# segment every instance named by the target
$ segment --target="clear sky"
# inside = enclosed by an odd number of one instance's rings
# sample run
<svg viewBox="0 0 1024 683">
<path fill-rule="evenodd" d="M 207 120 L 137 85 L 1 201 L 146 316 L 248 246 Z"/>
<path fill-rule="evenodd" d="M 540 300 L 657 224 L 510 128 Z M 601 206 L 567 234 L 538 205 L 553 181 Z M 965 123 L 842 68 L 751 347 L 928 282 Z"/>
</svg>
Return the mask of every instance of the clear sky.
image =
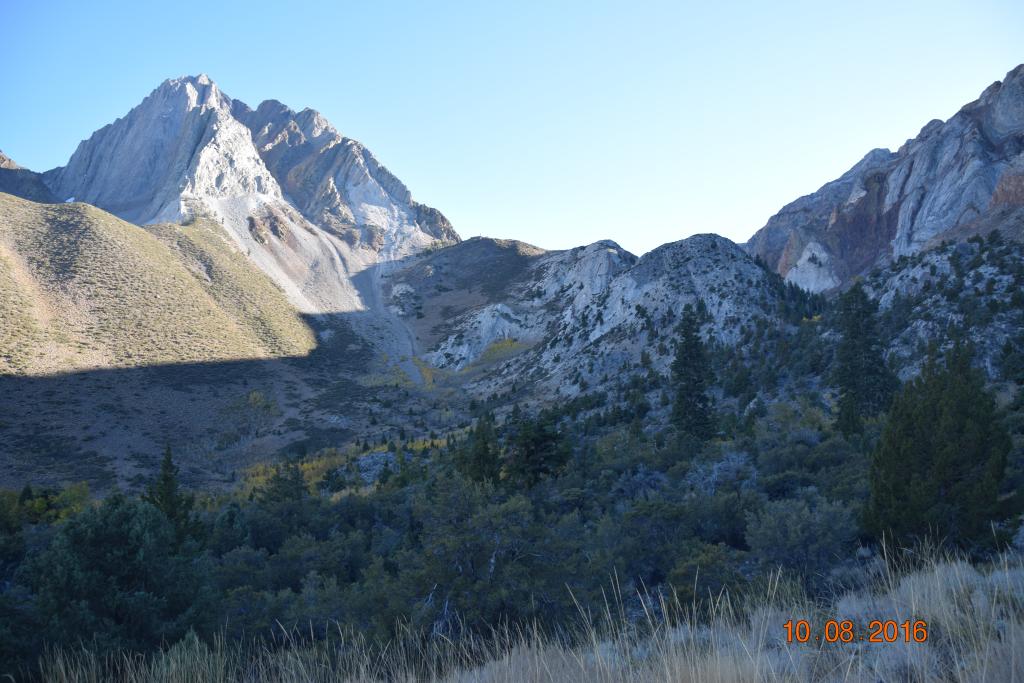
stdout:
<svg viewBox="0 0 1024 683">
<path fill-rule="evenodd" d="M 1024 3 L 1019 0 L 807 2 L 507 2 L 304 1 L 290 2 L 0 0 L 4 53 L 0 61 L 0 148 L 23 165 L 40 171 L 64 163 L 82 138 L 126 112 L 167 77 L 206 72 L 231 96 L 253 105 L 270 98 L 321 111 L 342 133 L 365 143 L 411 190 L 416 199 L 443 210 L 463 236 L 481 235 L 521 239 L 548 248 L 565 248 L 609 237 L 637 254 L 697 232 L 716 232 L 743 242 L 784 204 L 836 177 L 874 147 L 897 147 L 933 118 L 946 118 L 1024 59 Z"/>
</svg>

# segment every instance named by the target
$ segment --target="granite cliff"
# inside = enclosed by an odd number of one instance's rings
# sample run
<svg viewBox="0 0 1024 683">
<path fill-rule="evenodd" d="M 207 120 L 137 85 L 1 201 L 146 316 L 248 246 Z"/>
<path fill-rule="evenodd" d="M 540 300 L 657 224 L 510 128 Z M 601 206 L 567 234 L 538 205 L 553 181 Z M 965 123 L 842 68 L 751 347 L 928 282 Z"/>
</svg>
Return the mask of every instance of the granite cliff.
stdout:
<svg viewBox="0 0 1024 683">
<path fill-rule="evenodd" d="M 1024 203 L 1024 64 L 987 88 L 977 100 L 966 105 L 947 121 L 933 120 L 897 151 L 874 149 L 844 175 L 784 207 L 744 246 L 750 253 L 762 259 L 786 279 L 814 292 L 839 288 L 857 277 L 900 256 L 915 254 L 947 238 L 958 239 L 999 228 L 1010 235 L 1021 229 Z"/>
</svg>

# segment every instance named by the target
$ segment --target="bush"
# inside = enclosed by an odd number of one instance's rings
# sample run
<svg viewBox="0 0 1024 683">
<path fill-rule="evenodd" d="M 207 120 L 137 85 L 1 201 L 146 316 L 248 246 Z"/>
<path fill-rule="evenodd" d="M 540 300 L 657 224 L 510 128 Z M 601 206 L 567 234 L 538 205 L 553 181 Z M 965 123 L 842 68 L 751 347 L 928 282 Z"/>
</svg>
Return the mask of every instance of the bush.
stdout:
<svg viewBox="0 0 1024 683">
<path fill-rule="evenodd" d="M 61 527 L 50 546 L 31 558 L 21 568 L 18 578 L 36 592 L 38 613 L 45 624 L 47 640 L 69 644 L 91 637 L 96 648 L 102 650 L 125 648 L 145 651 L 181 637 L 189 628 L 200 623 L 204 574 L 192 559 L 174 551 L 177 546 L 174 525 L 152 505 L 117 494 L 107 499 L 98 507 L 84 511 Z"/>
<path fill-rule="evenodd" d="M 772 567 L 780 566 L 798 571 L 806 578 L 825 572 L 840 558 L 849 555 L 856 536 L 856 526 L 852 512 L 841 504 L 827 501 L 811 491 L 802 498 L 767 502 L 760 512 L 748 516 L 746 538 L 752 553 L 763 564 Z"/>
<path fill-rule="evenodd" d="M 683 558 L 678 561 L 669 574 L 668 579 L 679 602 L 684 605 L 716 597 L 724 591 L 735 591 L 743 584 L 743 577 L 739 570 L 740 562 L 744 554 L 724 544 L 709 544 L 696 541 L 687 551 Z"/>
</svg>

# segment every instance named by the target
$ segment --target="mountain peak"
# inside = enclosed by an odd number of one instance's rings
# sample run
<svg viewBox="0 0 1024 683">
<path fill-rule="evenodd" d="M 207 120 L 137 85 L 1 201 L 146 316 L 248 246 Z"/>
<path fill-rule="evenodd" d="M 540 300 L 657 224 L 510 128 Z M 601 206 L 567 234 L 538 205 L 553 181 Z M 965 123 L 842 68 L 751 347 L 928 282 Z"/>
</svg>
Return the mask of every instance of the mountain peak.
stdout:
<svg viewBox="0 0 1024 683">
<path fill-rule="evenodd" d="M 255 139 L 272 131 L 277 135 L 283 128 L 293 127 L 307 138 L 316 138 L 326 133 L 338 138 L 342 137 L 325 117 L 316 110 L 307 107 L 297 112 L 285 104 L 275 99 L 269 99 L 261 102 L 255 110 L 239 100 L 233 100 L 233 112 L 236 117 L 251 128 Z"/>
<path fill-rule="evenodd" d="M 1024 82 L 1024 63 L 1022 63 L 1010 70 L 1006 75 L 1003 80 L 1004 85 L 1011 82 L 1016 83 Z"/>
<path fill-rule="evenodd" d="M 1010 136 L 1024 131 L 1024 63 L 1009 71 L 1002 82 L 997 82 L 979 98 L 979 103 L 990 106 L 987 129 L 999 139 L 1004 139 Z"/>
<path fill-rule="evenodd" d="M 1020 64 L 1009 71 L 1002 80 L 993 82 L 989 87 L 984 90 L 979 99 L 982 103 L 987 103 L 991 100 L 996 97 L 1005 89 L 1012 89 L 1024 85 L 1024 64 Z"/>
<path fill-rule="evenodd" d="M 838 287 L 893 258 L 917 252 L 956 230 L 967 235 L 984 229 L 1004 205 L 1020 206 L 1018 185 L 1021 181 L 1024 143 L 1024 63 L 1011 70 L 1002 81 L 996 81 L 947 120 L 933 119 L 895 152 L 874 150 L 839 178 L 782 208 L 746 245 L 748 251 L 760 257 L 790 281 L 813 291 Z"/>
<path fill-rule="evenodd" d="M 460 239 L 441 212 L 415 202 L 408 188 L 359 142 L 342 136 L 319 111 L 307 107 L 298 112 L 276 100 L 264 100 L 255 110 L 236 100 L 232 106 L 233 115 L 247 127 L 262 158 L 294 206 L 311 222 L 341 237 L 353 245 L 365 245 L 386 250 L 391 260 L 407 255 L 436 241 L 456 243 Z"/>
<path fill-rule="evenodd" d="M 194 76 L 184 76 L 165 80 L 150 96 L 173 106 L 178 106 L 179 101 L 188 110 L 196 108 L 209 108 L 230 111 L 232 102 L 230 98 L 226 97 L 214 81 L 204 73 Z"/>
<path fill-rule="evenodd" d="M 166 79 L 160 86 L 181 87 L 182 85 L 189 84 L 199 87 L 216 86 L 212 79 L 205 73 L 201 73 L 197 75 L 186 75 L 175 78 Z"/>
<path fill-rule="evenodd" d="M 141 224 L 177 220 L 191 212 L 185 205 L 191 197 L 215 197 L 221 199 L 254 195 L 280 196 L 280 189 L 258 155 L 247 129 L 231 116 L 231 101 L 206 74 L 167 79 L 123 117 L 97 131 L 79 146 L 65 167 L 48 172 L 43 178 L 60 200 L 71 196 L 109 211 L 127 220 Z"/>
<path fill-rule="evenodd" d="M 359 309 L 375 292 L 357 292 L 351 276 L 379 262 L 395 261 L 435 244 L 459 240 L 441 212 L 414 202 L 408 189 L 363 146 L 339 135 L 322 115 L 309 107 L 297 113 L 277 100 L 264 100 L 255 111 L 243 102 L 231 99 L 204 73 L 165 80 L 125 116 L 98 131 L 80 145 L 66 166 L 44 174 L 44 181 L 59 200 L 74 197 L 139 224 L 177 221 L 202 215 L 220 223 L 232 240 L 287 292 L 297 306 L 305 311 L 346 311 Z"/>
</svg>

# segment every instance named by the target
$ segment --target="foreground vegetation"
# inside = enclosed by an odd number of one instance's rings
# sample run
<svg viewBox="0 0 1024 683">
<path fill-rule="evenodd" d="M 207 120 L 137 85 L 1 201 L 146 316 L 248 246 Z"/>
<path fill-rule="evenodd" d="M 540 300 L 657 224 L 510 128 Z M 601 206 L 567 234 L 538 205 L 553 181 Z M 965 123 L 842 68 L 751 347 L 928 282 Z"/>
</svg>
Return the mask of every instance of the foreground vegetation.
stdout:
<svg viewBox="0 0 1024 683">
<path fill-rule="evenodd" d="M 784 575 L 771 575 L 756 593 L 735 597 L 726 592 L 688 605 L 642 596 L 648 608 L 642 620 L 629 619 L 622 600 L 607 605 L 603 613 L 581 615 L 574 630 L 553 635 L 538 629 L 496 628 L 486 638 L 430 639 L 408 629 L 381 647 L 341 629 L 315 641 L 299 630 L 278 632 L 273 642 L 229 642 L 220 637 L 208 644 L 191 635 L 151 657 L 118 652 L 101 655 L 87 648 L 49 651 L 38 664 L 42 678 L 53 681 L 191 681 L 434 681 L 467 682 L 555 681 L 588 682 L 663 681 L 667 683 L 757 681 L 938 681 L 1007 683 L 1024 679 L 1024 569 L 1020 555 L 1004 555 L 991 565 L 978 569 L 958 557 L 906 553 L 897 558 L 879 558 L 861 567 L 862 588 L 826 601 L 812 601 Z M 819 627 L 829 619 L 852 620 L 859 629 L 873 618 L 927 622 L 926 642 L 840 643 L 787 643 L 783 623 L 792 619 L 805 619 Z"/>
<path fill-rule="evenodd" d="M 0 557 L 5 588 L 0 594 L 0 650 L 6 671 L 23 678 L 86 680 L 198 677 L 196 666 L 212 679 L 303 680 L 332 676 L 469 680 L 716 680 L 867 680 L 883 669 L 899 680 L 1000 680 L 1020 662 L 1011 655 L 1019 644 L 1024 573 L 1016 556 L 998 554 L 1022 541 L 1018 527 L 1020 462 L 1003 418 L 960 345 L 897 393 L 888 419 L 858 415 L 849 438 L 814 406 L 779 404 L 715 437 L 690 432 L 707 428 L 689 412 L 665 437 L 649 437 L 609 410 L 596 422 L 567 412 L 517 413 L 501 424 L 484 414 L 469 433 L 441 440 L 323 452 L 255 470 L 233 494 L 196 498 L 181 489 L 170 449 L 159 474 L 139 497 L 117 493 L 93 502 L 85 487 L 0 493 Z M 928 643 L 780 645 L 785 621 L 802 617 L 818 624 L 833 614 L 865 627 L 871 617 L 930 622 Z M 880 541 L 893 535 L 902 549 L 937 529 L 957 559 L 926 563 L 910 550 L 887 556 Z M 931 447 L 971 433 L 986 436 L 961 452 Z M 979 573 L 967 562 L 995 565 Z M 917 418 L 928 419 L 927 439 Z"/>
</svg>

